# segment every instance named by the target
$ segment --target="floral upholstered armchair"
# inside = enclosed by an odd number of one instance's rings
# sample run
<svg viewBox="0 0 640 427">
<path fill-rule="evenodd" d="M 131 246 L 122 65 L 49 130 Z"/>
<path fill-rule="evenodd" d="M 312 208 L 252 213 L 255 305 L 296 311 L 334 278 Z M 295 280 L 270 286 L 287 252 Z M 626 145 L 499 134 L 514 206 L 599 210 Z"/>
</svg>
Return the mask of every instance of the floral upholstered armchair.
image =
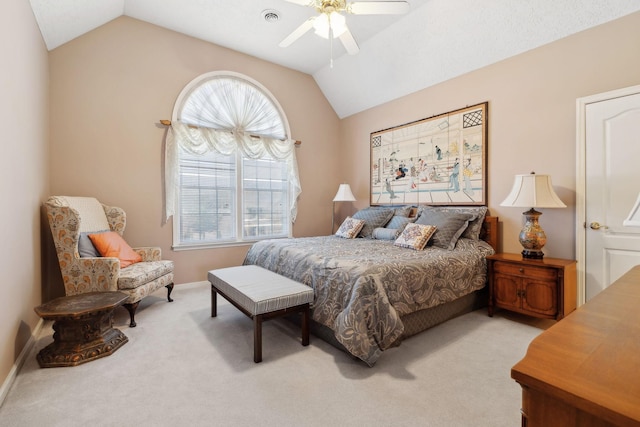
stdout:
<svg viewBox="0 0 640 427">
<path fill-rule="evenodd" d="M 129 295 L 124 305 L 130 315 L 130 327 L 136 327 L 135 313 L 141 299 L 164 286 L 168 289 L 167 299 L 171 303 L 171 292 L 173 288 L 173 261 L 161 260 L 161 249 L 157 247 L 130 248 L 121 237 L 126 225 L 126 214 L 121 208 L 103 205 L 95 198 L 81 197 L 51 196 L 45 203 L 48 220 L 51 229 L 64 284 L 66 296 L 99 291 L 118 291 Z M 119 241 L 121 252 L 114 255 L 112 241 Z M 106 250 L 104 243 L 106 237 L 110 238 Z M 120 254 L 130 254 L 129 258 Z"/>
</svg>

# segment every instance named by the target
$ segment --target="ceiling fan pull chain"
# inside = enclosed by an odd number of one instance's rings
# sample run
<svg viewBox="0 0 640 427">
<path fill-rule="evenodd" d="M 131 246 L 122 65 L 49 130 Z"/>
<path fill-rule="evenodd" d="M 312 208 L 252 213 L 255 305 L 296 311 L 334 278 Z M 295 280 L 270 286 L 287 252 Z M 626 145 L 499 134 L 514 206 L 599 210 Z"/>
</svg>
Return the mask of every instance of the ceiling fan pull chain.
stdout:
<svg viewBox="0 0 640 427">
<path fill-rule="evenodd" d="M 331 19 L 330 15 L 327 15 L 328 19 L 329 27 L 329 31 L 330 51 L 330 68 L 333 68 L 333 29 L 331 25 Z"/>
</svg>

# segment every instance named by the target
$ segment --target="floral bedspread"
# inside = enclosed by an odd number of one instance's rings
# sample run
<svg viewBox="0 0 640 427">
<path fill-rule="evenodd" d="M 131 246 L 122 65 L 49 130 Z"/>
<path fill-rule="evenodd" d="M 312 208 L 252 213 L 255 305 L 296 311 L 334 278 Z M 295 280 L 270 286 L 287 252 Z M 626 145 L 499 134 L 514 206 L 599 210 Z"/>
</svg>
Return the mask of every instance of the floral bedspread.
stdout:
<svg viewBox="0 0 640 427">
<path fill-rule="evenodd" d="M 372 366 L 384 350 L 390 347 L 404 332 L 401 316 L 457 299 L 485 286 L 486 280 L 486 256 L 493 253 L 493 249 L 483 241 L 460 239 L 453 251 L 430 247 L 421 251 L 394 246 L 392 241 L 369 239 L 346 239 L 332 236 L 266 240 L 255 243 L 248 252 L 244 264 L 255 264 L 312 287 L 315 295 L 311 318 L 333 330 L 338 341 L 352 354 Z"/>
</svg>

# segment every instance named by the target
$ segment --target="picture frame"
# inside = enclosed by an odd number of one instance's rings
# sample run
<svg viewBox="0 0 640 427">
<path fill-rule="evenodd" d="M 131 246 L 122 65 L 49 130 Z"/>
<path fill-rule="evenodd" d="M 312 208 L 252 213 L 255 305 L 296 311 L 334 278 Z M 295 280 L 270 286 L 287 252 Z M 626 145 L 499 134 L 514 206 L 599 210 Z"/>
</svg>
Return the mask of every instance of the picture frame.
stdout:
<svg viewBox="0 0 640 427">
<path fill-rule="evenodd" d="M 457 205 L 482 206 L 487 204 L 487 169 L 486 165 L 488 113 L 488 101 L 395 127 L 370 133 L 371 160 L 370 171 L 370 205 Z"/>
</svg>

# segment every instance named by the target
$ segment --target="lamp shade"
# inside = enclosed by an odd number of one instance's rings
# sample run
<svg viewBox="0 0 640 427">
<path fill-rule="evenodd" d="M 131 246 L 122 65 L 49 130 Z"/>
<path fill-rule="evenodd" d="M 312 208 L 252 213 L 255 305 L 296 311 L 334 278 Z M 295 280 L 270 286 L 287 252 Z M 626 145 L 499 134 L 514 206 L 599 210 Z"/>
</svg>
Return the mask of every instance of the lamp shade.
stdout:
<svg viewBox="0 0 640 427">
<path fill-rule="evenodd" d="M 631 210 L 627 218 L 623 222 L 623 226 L 628 227 L 640 227 L 640 194 L 639 194 L 634 205 Z"/>
<path fill-rule="evenodd" d="M 527 174 L 516 175 L 512 189 L 510 193 L 500 205 L 512 207 L 549 208 L 561 208 L 566 206 L 555 193 L 551 184 L 551 177 L 548 175 L 540 175 L 533 173 Z"/>
<path fill-rule="evenodd" d="M 334 202 L 351 201 L 356 201 L 356 199 L 353 194 L 350 188 L 350 184 L 340 184 L 339 188 L 333 200 Z"/>
</svg>

